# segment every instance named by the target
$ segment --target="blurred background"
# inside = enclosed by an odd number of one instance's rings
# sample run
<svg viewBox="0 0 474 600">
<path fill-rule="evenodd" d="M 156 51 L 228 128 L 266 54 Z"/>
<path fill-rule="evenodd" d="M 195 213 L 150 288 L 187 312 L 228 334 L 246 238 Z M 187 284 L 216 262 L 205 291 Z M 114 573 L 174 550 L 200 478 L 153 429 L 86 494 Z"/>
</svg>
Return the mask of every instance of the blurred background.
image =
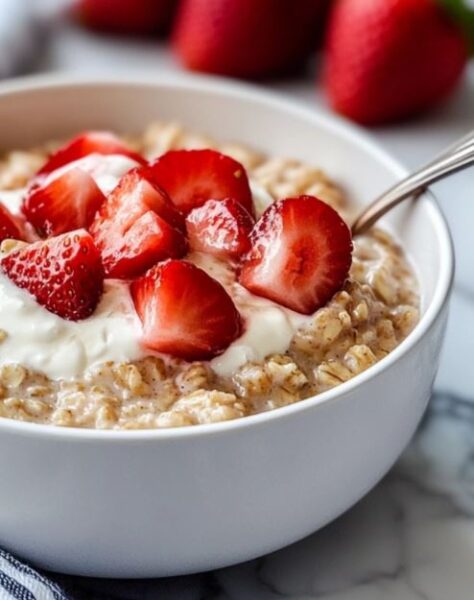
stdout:
<svg viewBox="0 0 474 600">
<path fill-rule="evenodd" d="M 472 74 L 469 56 L 474 46 L 474 2 L 469 0 L 285 0 L 0 0 L 0 77 L 6 77 L 21 73 L 66 70 L 94 72 L 107 71 L 148 71 L 150 76 L 167 71 L 189 70 L 251 80 L 334 110 L 359 123 L 372 127 L 437 114 L 459 110 L 459 105 L 472 106 L 473 99 L 466 81 Z"/>
</svg>

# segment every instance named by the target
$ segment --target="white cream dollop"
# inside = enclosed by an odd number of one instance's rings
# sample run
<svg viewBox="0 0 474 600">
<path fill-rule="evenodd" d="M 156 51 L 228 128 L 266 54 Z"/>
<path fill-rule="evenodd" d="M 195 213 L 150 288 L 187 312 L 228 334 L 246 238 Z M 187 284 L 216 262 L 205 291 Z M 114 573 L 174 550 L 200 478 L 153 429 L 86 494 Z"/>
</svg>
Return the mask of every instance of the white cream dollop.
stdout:
<svg viewBox="0 0 474 600">
<path fill-rule="evenodd" d="M 101 191 L 105 194 L 109 193 L 116 185 L 121 176 L 133 168 L 140 166 L 137 162 L 127 156 L 121 155 L 102 155 L 94 153 L 67 164 L 53 171 L 46 179 L 46 183 L 59 177 L 66 172 L 74 168 L 79 168 L 90 174 Z"/>
<path fill-rule="evenodd" d="M 258 219 L 268 207 L 272 204 L 273 200 L 272 196 L 265 189 L 254 182 L 250 180 L 250 185 L 255 211 Z"/>
<path fill-rule="evenodd" d="M 223 354 L 211 360 L 211 367 L 221 376 L 230 376 L 241 366 L 249 361 L 261 361 L 268 355 L 274 353 L 283 353 L 287 350 L 296 331 L 311 318 L 284 307 L 268 299 L 254 295 L 238 283 L 234 272 L 227 263 L 209 255 L 195 252 L 190 254 L 187 259 L 220 282 L 232 298 L 243 319 L 244 329 L 243 335 L 232 343 Z"/>
<path fill-rule="evenodd" d="M 30 294 L 14 285 L 5 275 L 0 272 L 0 328 L 8 334 L 0 346 L 0 363 L 19 363 L 55 379 L 81 378 L 86 370 L 96 364 L 107 361 L 127 361 L 139 359 L 148 353 L 140 344 L 141 326 L 133 306 L 127 282 L 115 280 L 106 281 L 103 295 L 97 308 L 90 318 L 77 322 L 67 321 L 41 307 Z M 186 259 L 200 267 L 221 283 L 233 299 L 244 321 L 244 334 L 230 345 L 224 353 L 211 361 L 211 366 L 220 376 L 229 376 L 247 361 L 257 361 L 272 353 L 281 353 L 286 351 L 294 334 L 309 318 L 249 292 L 236 281 L 235 273 L 226 262 L 201 253 L 192 253 Z M 120 155 L 103 156 L 94 154 L 62 167 L 49 176 L 51 180 L 68 169 L 79 167 L 89 172 L 104 193 L 110 192 L 124 173 L 138 165 L 135 161 Z M 0 191 L 0 199 L 14 214 L 19 214 L 24 190 Z M 251 186 L 258 217 L 273 200 L 267 192 L 252 182 Z"/>
<path fill-rule="evenodd" d="M 107 361 L 126 361 L 140 358 L 144 353 L 139 343 L 140 323 L 133 306 L 126 282 L 107 279 L 101 301 L 91 317 L 78 322 L 63 319 L 40 306 L 30 294 L 14 285 L 5 275 L 0 274 L 0 328 L 7 333 L 7 337 L 0 345 L 0 363 L 18 363 L 44 373 L 53 379 L 81 377 L 91 365 Z"/>
<path fill-rule="evenodd" d="M 0 345 L 0 363 L 20 363 L 34 370 L 41 371 L 51 378 L 78 378 L 92 365 L 107 361 L 125 361 L 138 359 L 145 354 L 140 344 L 140 322 L 135 312 L 126 281 L 106 280 L 100 303 L 90 318 L 77 322 L 68 321 L 44 309 L 30 294 L 14 285 L 5 275 L 0 272 L 0 328 L 7 333 L 7 337 Z M 106 155 L 92 154 L 59 168 L 47 177 L 51 181 L 70 169 L 77 167 L 87 170 L 104 193 L 110 192 L 117 184 L 121 176 L 139 164 L 129 158 L 121 155 Z M 0 191 L 0 200 L 16 215 L 21 215 L 21 204 L 26 190 Z"/>
<path fill-rule="evenodd" d="M 23 197 L 26 192 L 26 187 L 25 189 L 5 190 L 0 190 L 0 202 L 8 208 L 12 214 L 21 215 L 21 205 Z"/>
</svg>

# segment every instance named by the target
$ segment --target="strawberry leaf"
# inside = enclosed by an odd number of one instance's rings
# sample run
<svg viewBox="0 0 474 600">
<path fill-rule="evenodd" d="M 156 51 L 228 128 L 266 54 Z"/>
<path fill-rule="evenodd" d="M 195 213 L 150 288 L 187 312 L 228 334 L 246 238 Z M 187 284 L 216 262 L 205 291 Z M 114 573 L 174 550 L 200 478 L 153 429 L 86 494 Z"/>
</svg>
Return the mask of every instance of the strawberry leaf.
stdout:
<svg viewBox="0 0 474 600">
<path fill-rule="evenodd" d="M 474 54 L 474 4 L 473 0 L 438 0 L 441 5 L 445 7 L 459 26 L 464 32 L 467 38 L 469 49 L 471 54 Z"/>
</svg>

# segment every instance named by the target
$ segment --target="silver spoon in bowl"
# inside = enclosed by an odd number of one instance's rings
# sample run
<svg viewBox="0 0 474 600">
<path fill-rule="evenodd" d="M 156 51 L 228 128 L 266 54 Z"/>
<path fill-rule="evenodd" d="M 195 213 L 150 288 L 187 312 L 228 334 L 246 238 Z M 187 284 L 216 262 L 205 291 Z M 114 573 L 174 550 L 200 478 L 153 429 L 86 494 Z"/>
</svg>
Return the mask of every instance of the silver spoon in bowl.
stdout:
<svg viewBox="0 0 474 600">
<path fill-rule="evenodd" d="M 354 236 L 365 232 L 382 216 L 405 199 L 419 195 L 431 184 L 467 167 L 474 165 L 474 129 L 465 136 L 450 146 L 441 154 L 433 160 L 391 187 L 360 213 L 354 222 L 351 229 Z"/>
</svg>

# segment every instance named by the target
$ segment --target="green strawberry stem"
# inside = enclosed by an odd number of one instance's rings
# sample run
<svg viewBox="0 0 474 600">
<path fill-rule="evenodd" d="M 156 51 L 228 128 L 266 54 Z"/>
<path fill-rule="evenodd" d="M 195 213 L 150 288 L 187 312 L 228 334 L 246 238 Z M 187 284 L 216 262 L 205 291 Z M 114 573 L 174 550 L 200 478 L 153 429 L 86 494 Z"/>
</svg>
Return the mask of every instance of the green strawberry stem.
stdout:
<svg viewBox="0 0 474 600">
<path fill-rule="evenodd" d="M 467 38 L 469 49 L 471 54 L 474 54 L 474 0 L 436 0 L 446 8 L 453 18 L 458 24 L 465 34 Z"/>
</svg>

